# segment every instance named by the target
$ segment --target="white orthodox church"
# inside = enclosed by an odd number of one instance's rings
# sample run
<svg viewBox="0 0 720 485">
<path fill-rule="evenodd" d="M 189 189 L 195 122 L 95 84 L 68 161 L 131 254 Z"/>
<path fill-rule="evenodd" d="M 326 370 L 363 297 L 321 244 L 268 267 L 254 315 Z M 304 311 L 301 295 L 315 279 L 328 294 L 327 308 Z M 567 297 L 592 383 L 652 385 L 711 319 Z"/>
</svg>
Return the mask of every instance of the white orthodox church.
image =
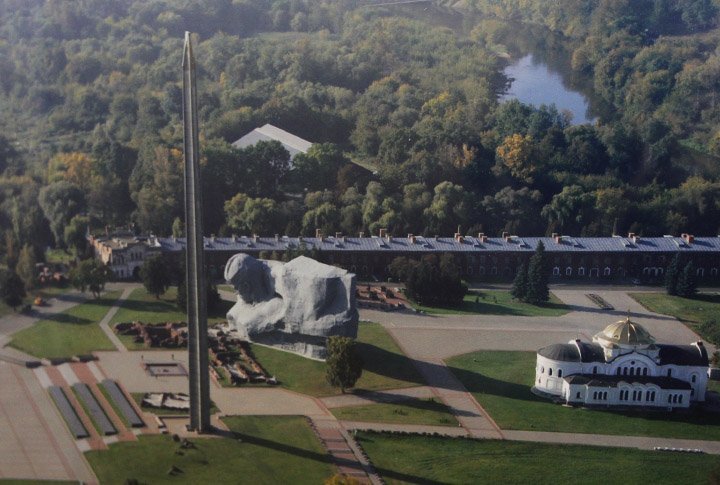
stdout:
<svg viewBox="0 0 720 485">
<path fill-rule="evenodd" d="M 686 408 L 693 402 L 705 400 L 709 366 L 707 350 L 701 341 L 688 345 L 657 344 L 645 328 L 627 318 L 612 324 L 594 336 L 592 343 L 575 340 L 565 344 L 554 344 L 538 350 L 534 392 L 570 404 L 594 406 L 633 406 L 667 408 Z"/>
</svg>

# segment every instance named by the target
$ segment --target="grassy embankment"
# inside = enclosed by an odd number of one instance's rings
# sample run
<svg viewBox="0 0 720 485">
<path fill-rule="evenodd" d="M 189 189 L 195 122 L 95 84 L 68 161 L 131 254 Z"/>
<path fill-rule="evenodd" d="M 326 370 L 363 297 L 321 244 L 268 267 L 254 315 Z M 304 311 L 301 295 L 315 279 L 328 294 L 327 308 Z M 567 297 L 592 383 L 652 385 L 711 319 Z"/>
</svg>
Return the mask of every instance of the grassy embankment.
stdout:
<svg viewBox="0 0 720 485">
<path fill-rule="evenodd" d="M 149 293 L 142 287 L 133 290 L 127 299 L 121 303 L 119 310 L 111 320 L 110 324 L 111 328 L 118 323 L 139 321 L 145 323 L 185 322 L 187 318 L 186 314 L 178 309 L 176 302 L 177 294 L 177 287 L 170 287 L 159 299 Z M 225 321 L 227 312 L 233 304 L 222 299 L 217 310 L 208 314 L 208 321 L 210 325 Z M 129 350 L 144 350 L 146 346 L 134 342 L 132 336 L 121 336 L 120 339 Z"/>
<path fill-rule="evenodd" d="M 470 290 L 465 296 L 461 305 L 452 308 L 440 307 L 434 307 L 412 304 L 413 308 L 424 311 L 429 314 L 464 315 L 481 314 L 523 316 L 558 316 L 568 313 L 569 309 L 551 292 L 549 302 L 539 305 L 524 303 L 513 299 L 509 291 L 499 290 Z"/>
<path fill-rule="evenodd" d="M 679 410 L 671 413 L 663 411 L 615 411 L 566 407 L 554 404 L 531 393 L 535 372 L 536 354 L 531 352 L 482 351 L 454 357 L 446 361 L 449 367 L 502 429 L 583 433 L 598 433 L 614 435 L 641 436 L 710 440 L 720 440 L 720 415 L 695 410 L 684 412 Z"/>
<path fill-rule="evenodd" d="M 712 473 L 717 477 L 718 458 L 714 455 L 669 453 L 631 449 L 486 440 L 472 440 L 419 436 L 404 436 L 363 432 L 357 432 L 357 439 L 367 453 L 380 475 L 390 484 L 413 483 L 438 484 L 493 484 L 502 483 L 525 484 L 546 484 L 569 483 L 596 484 L 616 483 L 631 484 L 646 484 L 713 483 L 708 479 Z"/>
<path fill-rule="evenodd" d="M 115 348 L 102 330 L 98 324 L 120 296 L 120 291 L 107 291 L 96 299 L 91 298 L 80 304 L 60 313 L 48 315 L 42 320 L 14 335 L 10 345 L 19 350 L 40 358 L 48 358 L 69 357 L 75 355 L 87 354 L 96 350 L 114 350 Z"/>
<path fill-rule="evenodd" d="M 321 483 L 334 473 L 327 454 L 309 426 L 305 418 L 293 416 L 281 417 L 229 417 L 222 419 L 230 430 L 224 438 L 192 438 L 193 448 L 183 449 L 168 435 L 140 436 L 138 442 L 123 442 L 110 445 L 108 450 L 87 452 L 86 456 L 101 484 L 122 484 L 134 479 L 141 483 L 229 483 L 250 482 L 260 484 L 295 483 Z"/>
<path fill-rule="evenodd" d="M 356 384 L 355 389 L 372 391 L 416 386 L 425 384 L 411 362 L 403 353 L 384 328 L 380 324 L 363 322 L 359 326 L 357 348 L 364 362 L 363 374 Z M 275 375 L 282 386 L 293 391 L 316 396 L 326 396 L 339 394 L 340 390 L 329 385 L 325 380 L 326 366 L 324 362 L 308 359 L 294 354 L 252 344 L 252 350 L 259 362 L 271 375 Z"/>
</svg>

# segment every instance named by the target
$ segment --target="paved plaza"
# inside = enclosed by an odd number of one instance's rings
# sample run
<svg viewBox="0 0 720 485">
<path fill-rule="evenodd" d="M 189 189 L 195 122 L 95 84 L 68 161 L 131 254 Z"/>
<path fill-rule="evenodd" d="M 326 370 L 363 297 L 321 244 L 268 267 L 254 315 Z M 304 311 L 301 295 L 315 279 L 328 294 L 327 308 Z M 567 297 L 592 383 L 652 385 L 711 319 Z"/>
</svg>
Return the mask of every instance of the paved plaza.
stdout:
<svg viewBox="0 0 720 485">
<path fill-rule="evenodd" d="M 427 386 L 316 398 L 280 388 L 223 388 L 213 382 L 210 397 L 224 415 L 303 415 L 309 417 L 321 440 L 342 469 L 375 482 L 379 481 L 348 437 L 348 430 L 359 429 L 418 432 L 437 432 L 447 435 L 543 442 L 604 445 L 651 449 L 656 446 L 683 448 L 702 448 L 706 453 L 720 454 L 720 442 L 638 437 L 627 437 L 619 444 L 616 436 L 501 430 L 446 366 L 444 361 L 453 356 L 479 350 L 535 351 L 540 347 L 577 338 L 588 340 L 610 323 L 629 317 L 641 324 L 660 342 L 687 344 L 701 339 L 687 327 L 672 317 L 648 312 L 623 290 L 597 289 L 569 289 L 565 287 L 552 292 L 571 309 L 567 314 L 556 317 L 530 317 L 487 315 L 426 315 L 408 311 L 400 312 L 360 311 L 361 319 L 382 324 L 422 375 Z M 94 382 L 106 377 L 116 380 L 129 392 L 188 392 L 188 376 L 152 376 L 143 369 L 147 363 L 179 363 L 187 369 L 188 357 L 184 350 L 140 351 L 128 352 L 107 324 L 117 310 L 117 305 L 110 309 L 100 325 L 119 350 L 95 352 L 98 361 L 89 365 L 77 364 L 41 368 L 34 372 L 18 364 L 33 358 L 6 346 L 14 333 L 30 326 L 48 313 L 63 311 L 85 300 L 81 295 L 73 293 L 52 301 L 52 306 L 31 315 L 14 314 L 0 319 L 0 472 L 0 478 L 68 480 L 92 483 L 97 480 L 82 454 L 83 441 L 74 441 L 44 388 L 57 381 L 68 385 L 78 381 Z M 427 398 L 438 399 L 446 404 L 458 420 L 459 427 L 446 427 L 339 421 L 329 412 L 331 408 Z M 595 293 L 613 306 L 614 310 L 602 310 L 587 298 L 586 293 Z M 120 284 L 123 300 L 136 285 Z M 234 295 L 224 292 L 225 299 L 234 299 Z M 154 424 L 147 432 L 158 432 Z"/>
</svg>

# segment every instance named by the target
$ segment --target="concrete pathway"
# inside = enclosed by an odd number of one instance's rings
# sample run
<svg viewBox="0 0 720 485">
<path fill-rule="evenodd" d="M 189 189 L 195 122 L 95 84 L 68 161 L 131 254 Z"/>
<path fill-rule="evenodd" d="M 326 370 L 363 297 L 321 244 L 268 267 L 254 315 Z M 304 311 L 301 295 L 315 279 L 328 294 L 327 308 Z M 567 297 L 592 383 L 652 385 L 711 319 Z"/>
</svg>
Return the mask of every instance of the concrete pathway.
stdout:
<svg viewBox="0 0 720 485">
<path fill-rule="evenodd" d="M 337 466 L 339 473 L 352 477 L 364 483 L 371 483 L 375 485 L 380 485 L 384 483 L 356 442 L 339 421 L 332 417 L 322 419 L 316 418 L 311 419 L 311 426 L 330 456 L 333 463 Z"/>
<path fill-rule="evenodd" d="M 427 433 L 451 437 L 458 437 L 469 436 L 468 431 L 462 427 L 419 425 L 382 423 L 372 422 L 346 421 L 341 421 L 342 426 L 347 430 L 364 430 L 382 432 L 392 432 Z"/>
<path fill-rule="evenodd" d="M 415 387 L 380 391 L 366 391 L 360 392 L 356 391 L 349 394 L 319 398 L 323 405 L 329 408 L 334 408 L 352 406 L 359 406 L 378 403 L 392 403 L 415 399 L 425 399 L 435 397 L 433 389 L 427 386 Z"/>
<path fill-rule="evenodd" d="M 447 406 L 463 428 L 472 436 L 476 437 L 501 439 L 503 437 L 500 429 L 487 413 L 472 396 L 442 361 L 415 360 L 415 365 L 436 396 Z"/>
<path fill-rule="evenodd" d="M 580 338 L 587 340 L 611 323 L 629 316 L 647 328 L 659 341 L 688 344 L 701 338 L 691 330 L 672 316 L 656 314 L 646 310 L 623 291 L 600 289 L 589 290 L 557 289 L 553 293 L 572 308 L 568 314 L 555 317 L 531 317 L 507 315 L 422 315 L 411 311 L 389 312 L 361 309 L 360 314 L 361 319 L 380 323 L 392 332 L 397 341 L 401 342 L 408 356 L 421 359 L 445 359 L 452 356 L 479 350 L 535 351 L 544 346 Z M 614 306 L 615 310 L 601 310 L 587 298 L 586 293 L 596 293 Z"/>
<path fill-rule="evenodd" d="M 97 483 L 97 479 L 67 430 L 61 417 L 48 395 L 35 377 L 33 371 L 19 366 L 0 362 L 0 443 L 0 479 L 53 480 L 60 480 Z"/>
<path fill-rule="evenodd" d="M 680 449 L 698 449 L 709 454 L 720 455 L 720 441 L 715 441 L 680 439 L 652 437 L 644 437 L 590 434 L 523 431 L 512 431 L 506 430 L 502 432 L 506 439 L 514 441 L 524 441 L 550 443 L 632 448 L 651 450 L 655 447 L 664 447 Z"/>
<path fill-rule="evenodd" d="M 109 324 L 113 317 L 115 316 L 123 302 L 128 298 L 134 289 L 134 287 L 125 287 L 120 296 L 99 323 L 100 327 L 119 352 L 127 352 L 127 349 L 114 331 L 110 328 Z"/>
</svg>

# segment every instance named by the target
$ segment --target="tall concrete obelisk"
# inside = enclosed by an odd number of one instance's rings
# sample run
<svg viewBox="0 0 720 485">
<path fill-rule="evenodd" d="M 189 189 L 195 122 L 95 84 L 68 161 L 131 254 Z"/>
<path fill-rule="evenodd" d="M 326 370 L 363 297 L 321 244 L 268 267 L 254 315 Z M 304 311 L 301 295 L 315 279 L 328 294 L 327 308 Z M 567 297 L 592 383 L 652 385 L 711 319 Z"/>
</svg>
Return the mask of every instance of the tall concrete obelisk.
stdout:
<svg viewBox="0 0 720 485">
<path fill-rule="evenodd" d="M 195 72 L 195 63 L 190 32 L 186 32 L 183 56 L 183 114 L 184 136 L 185 199 L 187 295 L 189 335 L 189 361 L 190 429 L 202 433 L 210 432 L 210 412 L 207 321 L 202 216 L 201 189 L 199 169 L 200 152 L 199 148 Z"/>
</svg>

